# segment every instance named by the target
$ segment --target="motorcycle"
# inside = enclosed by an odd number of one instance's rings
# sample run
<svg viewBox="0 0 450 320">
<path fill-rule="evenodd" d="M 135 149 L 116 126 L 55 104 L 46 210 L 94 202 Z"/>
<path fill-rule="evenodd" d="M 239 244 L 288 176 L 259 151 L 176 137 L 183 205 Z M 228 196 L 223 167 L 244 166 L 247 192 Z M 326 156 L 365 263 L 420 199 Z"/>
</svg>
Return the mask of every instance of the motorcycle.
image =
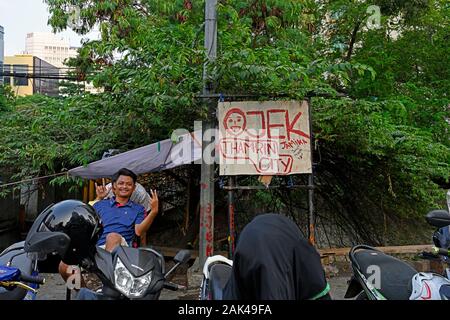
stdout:
<svg viewBox="0 0 450 320">
<path fill-rule="evenodd" d="M 57 255 L 65 264 L 80 266 L 83 270 L 96 274 L 102 282 L 102 289 L 95 292 L 86 288 L 80 288 L 76 299 L 116 300 L 121 299 L 134 299 L 151 300 L 158 299 L 163 288 L 171 290 L 178 290 L 184 287 L 171 282 L 168 279 L 172 272 L 182 264 L 187 263 L 190 258 L 190 250 L 180 250 L 175 257 L 175 265 L 166 273 L 165 268 L 165 261 L 163 256 L 152 248 L 118 246 L 110 252 L 96 245 L 99 237 L 103 231 L 101 221 L 95 210 L 90 206 L 78 200 L 65 200 L 48 206 L 35 220 L 28 233 L 24 243 L 23 250 L 40 260 L 46 260 L 52 255 Z M 81 274 L 77 272 L 68 278 L 68 288 L 73 286 L 72 280 L 76 280 L 73 289 L 77 289 L 76 282 L 81 283 Z"/>
<path fill-rule="evenodd" d="M 187 250 L 180 250 L 174 258 L 175 264 L 168 272 L 165 272 L 165 265 L 164 258 L 161 254 L 154 250 L 149 248 L 135 248 L 118 246 L 112 253 L 97 247 L 97 252 L 94 260 L 94 264 L 88 268 L 98 276 L 102 282 L 103 286 L 100 292 L 94 292 L 88 289 L 84 289 L 84 293 L 80 292 L 77 299 L 89 299 L 106 300 L 129 299 L 154 300 L 158 300 L 162 289 L 166 289 L 174 291 L 185 288 L 184 286 L 168 281 L 168 276 L 181 265 L 187 263 L 190 258 L 190 252 Z"/>
<path fill-rule="evenodd" d="M 165 264 L 164 257 L 158 252 L 149 248 L 138 248 L 117 246 L 111 253 L 99 247 L 95 248 L 95 254 L 92 259 L 88 258 L 84 259 L 80 265 L 84 270 L 96 274 L 102 282 L 102 289 L 95 291 L 85 288 L 81 288 L 76 298 L 80 300 L 120 300 L 124 299 L 137 300 L 158 300 L 162 290 L 166 289 L 174 291 L 185 288 L 184 286 L 173 283 L 167 280 L 168 278 L 179 266 L 188 262 L 190 258 L 190 254 L 189 250 L 180 250 L 174 258 L 175 264 L 168 272 L 165 272 Z M 45 251 L 39 244 L 35 244 L 27 249 L 28 251 L 49 254 L 55 253 L 50 250 Z"/>
<path fill-rule="evenodd" d="M 356 298 L 356 300 L 446 300 L 450 299 L 450 269 L 448 266 L 445 271 L 445 276 L 430 272 L 419 272 L 407 263 L 396 258 L 388 255 L 372 247 L 364 245 L 356 245 L 350 249 L 349 257 L 353 274 L 349 282 L 345 298 Z M 427 223 L 439 229 L 433 234 L 434 246 L 431 252 L 422 252 L 421 257 L 425 259 L 438 259 L 445 262 L 450 266 L 449 258 L 450 254 L 448 247 L 442 240 L 442 229 L 450 227 L 450 214 L 444 210 L 435 210 L 428 213 L 426 217 Z"/>
<path fill-rule="evenodd" d="M 219 255 L 208 257 L 205 262 L 202 270 L 203 274 L 200 291 L 200 300 L 303 300 L 330 299 L 329 289 L 320 260 L 320 255 L 303 237 L 299 228 L 291 219 L 280 214 L 269 213 L 258 215 L 249 222 L 240 233 L 240 240 L 237 245 L 232 260 Z"/>
<path fill-rule="evenodd" d="M 35 254 L 28 254 L 24 250 L 24 241 L 13 244 L 0 253 L 0 300 L 34 300 L 40 285 L 45 284 L 45 279 L 41 276 L 39 276 L 38 267 L 38 263 L 39 257 Z"/>
<path fill-rule="evenodd" d="M 206 259 L 202 272 L 203 274 L 200 290 L 199 299 L 202 300 L 222 300 L 223 294 L 223 290 L 227 282 L 230 277 L 233 263 L 233 261 L 224 257 L 220 255 L 214 255 L 216 256 L 211 256 Z"/>
</svg>

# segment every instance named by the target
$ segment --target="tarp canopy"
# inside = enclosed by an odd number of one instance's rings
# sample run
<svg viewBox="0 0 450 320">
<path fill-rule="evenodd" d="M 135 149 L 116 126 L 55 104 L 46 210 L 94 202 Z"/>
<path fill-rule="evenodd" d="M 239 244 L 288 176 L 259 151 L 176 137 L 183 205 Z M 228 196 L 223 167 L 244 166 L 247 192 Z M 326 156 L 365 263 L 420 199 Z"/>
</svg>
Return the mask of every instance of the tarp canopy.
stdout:
<svg viewBox="0 0 450 320">
<path fill-rule="evenodd" d="M 82 166 L 67 171 L 70 175 L 90 179 L 110 177 L 120 169 L 125 168 L 131 170 L 138 175 L 140 174 L 160 171 L 191 163 L 197 160 L 201 159 L 201 130 L 178 136 L 178 140 L 175 144 L 171 139 L 164 140 L 100 160 L 90 163 L 86 167 Z"/>
</svg>

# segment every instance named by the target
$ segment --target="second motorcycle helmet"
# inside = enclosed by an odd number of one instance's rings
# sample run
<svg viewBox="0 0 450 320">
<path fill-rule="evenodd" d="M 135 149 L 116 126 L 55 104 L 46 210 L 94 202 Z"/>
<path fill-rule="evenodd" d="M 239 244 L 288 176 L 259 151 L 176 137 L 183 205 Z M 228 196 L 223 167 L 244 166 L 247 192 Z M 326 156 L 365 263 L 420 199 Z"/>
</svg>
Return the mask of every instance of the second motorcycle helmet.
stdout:
<svg viewBox="0 0 450 320">
<path fill-rule="evenodd" d="M 71 265 L 80 264 L 84 258 L 90 258 L 95 251 L 95 246 L 103 231 L 102 224 L 100 218 L 94 209 L 89 205 L 77 200 L 64 200 L 48 207 L 37 217 L 30 230 L 25 241 L 24 249 L 28 252 L 36 252 L 41 254 L 58 253 L 64 263 Z"/>
</svg>

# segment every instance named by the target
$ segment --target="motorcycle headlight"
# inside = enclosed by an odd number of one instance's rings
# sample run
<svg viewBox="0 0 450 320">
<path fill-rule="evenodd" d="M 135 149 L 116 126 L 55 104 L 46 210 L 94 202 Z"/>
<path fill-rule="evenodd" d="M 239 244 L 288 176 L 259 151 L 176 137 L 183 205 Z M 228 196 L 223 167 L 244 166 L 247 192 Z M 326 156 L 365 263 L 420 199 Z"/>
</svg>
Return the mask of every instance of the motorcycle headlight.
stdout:
<svg viewBox="0 0 450 320">
<path fill-rule="evenodd" d="M 123 294 L 129 298 L 138 298 L 142 297 L 145 293 L 151 281 L 152 277 L 152 273 L 151 271 L 139 277 L 134 277 L 130 272 L 125 266 L 120 259 L 117 259 L 114 272 L 115 287 Z"/>
</svg>

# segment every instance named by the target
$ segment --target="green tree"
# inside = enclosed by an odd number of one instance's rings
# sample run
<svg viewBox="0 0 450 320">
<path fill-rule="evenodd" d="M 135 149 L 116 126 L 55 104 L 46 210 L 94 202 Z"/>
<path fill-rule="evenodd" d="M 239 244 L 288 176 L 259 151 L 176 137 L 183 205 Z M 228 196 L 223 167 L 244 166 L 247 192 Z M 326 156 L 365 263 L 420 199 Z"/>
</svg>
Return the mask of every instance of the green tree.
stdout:
<svg viewBox="0 0 450 320">
<path fill-rule="evenodd" d="M 260 99 L 302 99 L 308 95 L 322 96 L 312 99 L 313 123 L 317 141 L 314 155 L 317 160 L 317 209 L 322 222 L 329 220 L 353 240 L 383 244 L 385 235 L 394 237 L 403 221 L 415 221 L 429 209 L 441 205 L 450 176 L 449 99 L 448 4 L 442 0 L 389 1 L 221 0 L 218 7 L 218 59 L 208 66 L 214 76 L 217 92 L 254 95 Z M 50 11 L 49 23 L 57 32 L 70 27 L 84 35 L 95 27 L 99 28 L 101 36 L 98 40 L 85 41 L 77 57 L 69 62 L 79 80 L 91 81 L 104 92 L 94 95 L 71 89 L 65 98 L 30 97 L 7 102 L 9 112 L 0 112 L 1 122 L 0 166 L 12 168 L 17 177 L 56 172 L 97 159 L 109 147 L 126 150 L 168 137 L 174 128 L 192 129 L 193 121 L 203 119 L 206 113 L 200 99 L 196 98 L 203 86 L 202 77 L 206 56 L 203 46 L 204 1 L 196 0 L 108 0 L 46 0 Z M 304 194 L 294 192 L 286 196 L 275 191 L 268 195 L 260 192 L 258 206 L 277 203 L 277 209 L 296 216 L 305 216 Z M 380 8 L 379 25 L 371 25 L 375 13 L 373 4 Z M 80 8 L 80 20 L 73 24 L 73 7 Z"/>
</svg>

